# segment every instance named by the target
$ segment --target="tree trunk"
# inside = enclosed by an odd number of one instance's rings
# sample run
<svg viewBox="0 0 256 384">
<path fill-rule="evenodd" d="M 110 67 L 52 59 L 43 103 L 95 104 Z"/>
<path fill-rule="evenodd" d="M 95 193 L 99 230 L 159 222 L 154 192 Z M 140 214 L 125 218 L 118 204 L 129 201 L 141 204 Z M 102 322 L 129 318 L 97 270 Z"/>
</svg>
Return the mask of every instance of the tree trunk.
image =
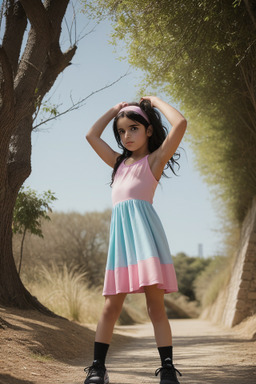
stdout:
<svg viewBox="0 0 256 384">
<path fill-rule="evenodd" d="M 6 11 L 6 25 L 3 44 L 0 48 L 0 171 L 0 305 L 39 310 L 50 315 L 54 315 L 26 290 L 18 274 L 13 257 L 12 242 L 12 221 L 15 202 L 20 188 L 31 172 L 31 148 L 32 118 L 36 108 L 37 102 L 42 100 L 46 93 L 50 90 L 59 74 L 68 66 L 77 49 L 75 45 L 63 53 L 60 48 L 59 41 L 61 30 L 61 25 L 69 0 L 47 0 L 43 3 L 39 0 L 23 0 L 17 1 L 9 0 L 9 7 Z M 22 41 L 28 19 L 31 26 L 24 51 L 19 61 Z"/>
<path fill-rule="evenodd" d="M 18 272 L 19 276 L 20 276 L 22 261 L 23 256 L 23 252 L 24 242 L 26 234 L 26 227 L 22 236 L 22 238 L 20 250 L 20 256 L 19 265 Z"/>
<path fill-rule="evenodd" d="M 46 308 L 34 297 L 28 292 L 21 281 L 16 268 L 13 256 L 12 245 L 12 223 L 13 209 L 16 199 L 16 194 L 9 187 L 6 191 L 5 198 L 1 205 L 0 212 L 1 221 L 0 224 L 0 237 L 1 241 L 0 246 L 0 304 L 6 306 L 12 306 L 25 309 L 36 309 L 49 315 L 55 315 Z"/>
</svg>

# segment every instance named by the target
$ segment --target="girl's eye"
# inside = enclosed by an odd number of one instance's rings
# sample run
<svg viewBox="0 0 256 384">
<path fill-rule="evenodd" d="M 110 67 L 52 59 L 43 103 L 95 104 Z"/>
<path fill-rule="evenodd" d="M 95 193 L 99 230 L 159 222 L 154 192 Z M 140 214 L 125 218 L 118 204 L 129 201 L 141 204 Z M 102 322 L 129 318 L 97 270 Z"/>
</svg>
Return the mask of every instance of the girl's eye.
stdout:
<svg viewBox="0 0 256 384">
<path fill-rule="evenodd" d="M 137 127 L 132 127 L 131 130 L 133 131 L 137 130 Z"/>
<path fill-rule="evenodd" d="M 120 130 L 118 131 L 119 135 L 121 135 L 125 132 L 122 130 Z"/>
</svg>

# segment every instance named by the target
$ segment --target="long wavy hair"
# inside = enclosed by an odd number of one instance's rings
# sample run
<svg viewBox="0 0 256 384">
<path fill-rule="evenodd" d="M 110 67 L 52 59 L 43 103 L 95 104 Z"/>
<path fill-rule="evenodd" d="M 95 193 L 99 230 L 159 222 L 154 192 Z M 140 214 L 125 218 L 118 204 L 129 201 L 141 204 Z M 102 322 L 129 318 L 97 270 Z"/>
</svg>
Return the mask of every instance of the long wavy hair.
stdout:
<svg viewBox="0 0 256 384">
<path fill-rule="evenodd" d="M 134 111 L 123 111 L 116 116 L 113 122 L 113 129 L 116 140 L 119 148 L 122 149 L 122 154 L 117 158 L 112 174 L 111 183 L 110 185 L 112 186 L 118 168 L 123 161 L 131 156 L 132 152 L 126 149 L 123 145 L 119 134 L 117 128 L 117 122 L 120 117 L 126 117 L 132 120 L 140 123 L 144 125 L 146 131 L 150 124 L 153 128 L 152 134 L 149 138 L 148 143 L 148 149 L 150 153 L 154 152 L 155 150 L 159 148 L 164 141 L 168 133 L 167 128 L 163 125 L 160 113 L 150 105 L 152 104 L 147 100 L 143 100 L 139 103 L 129 103 L 129 105 L 139 106 L 146 114 L 150 122 L 150 123 L 142 116 Z M 174 168 L 175 165 L 180 167 L 178 161 L 180 157 L 179 151 L 174 153 L 174 154 L 166 164 L 164 170 L 170 168 L 172 172 L 176 175 Z M 162 176 L 168 177 L 163 170 Z"/>
</svg>

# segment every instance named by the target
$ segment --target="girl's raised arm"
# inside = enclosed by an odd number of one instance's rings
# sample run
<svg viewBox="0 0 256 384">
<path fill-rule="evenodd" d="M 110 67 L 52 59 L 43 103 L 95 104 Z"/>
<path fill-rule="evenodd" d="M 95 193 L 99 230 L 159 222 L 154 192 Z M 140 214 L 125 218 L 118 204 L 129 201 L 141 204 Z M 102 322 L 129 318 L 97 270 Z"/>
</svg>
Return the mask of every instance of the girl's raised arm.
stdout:
<svg viewBox="0 0 256 384">
<path fill-rule="evenodd" d="M 157 108 L 165 116 L 172 126 L 172 128 L 164 141 L 160 147 L 152 154 L 151 167 L 153 173 L 157 179 L 160 179 L 163 170 L 166 164 L 175 153 L 184 135 L 187 126 L 187 122 L 183 115 L 177 110 L 173 107 L 159 98 L 155 96 L 147 96 L 142 98 L 142 100 L 148 100 L 151 102 L 151 106 Z"/>
<path fill-rule="evenodd" d="M 116 162 L 117 157 L 120 155 L 119 153 L 114 151 L 101 137 L 104 130 L 108 124 L 118 113 L 123 107 L 127 105 L 127 103 L 122 102 L 113 107 L 97 120 L 86 135 L 86 139 L 95 151 L 102 159 L 106 163 L 113 168 Z"/>
</svg>

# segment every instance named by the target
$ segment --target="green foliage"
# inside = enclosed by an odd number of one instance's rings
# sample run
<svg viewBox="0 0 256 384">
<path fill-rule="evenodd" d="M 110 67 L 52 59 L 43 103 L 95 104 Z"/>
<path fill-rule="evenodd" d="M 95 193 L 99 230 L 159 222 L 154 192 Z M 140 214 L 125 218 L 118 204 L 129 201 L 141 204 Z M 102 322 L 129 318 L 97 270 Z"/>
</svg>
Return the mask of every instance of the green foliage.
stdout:
<svg viewBox="0 0 256 384">
<path fill-rule="evenodd" d="M 43 237 L 41 226 L 41 219 L 50 220 L 47 212 L 51 211 L 50 203 L 56 200 L 56 198 L 50 190 L 45 192 L 41 195 L 37 195 L 36 191 L 29 188 L 25 189 L 23 186 L 19 192 L 16 202 L 14 210 L 13 221 L 13 232 L 16 233 L 22 234 L 27 231 L 31 233 L 40 237 Z"/>
<path fill-rule="evenodd" d="M 44 103 L 41 108 L 43 112 L 47 112 L 50 116 L 55 116 L 55 117 L 59 114 L 58 107 L 57 105 L 51 105 Z"/>
<path fill-rule="evenodd" d="M 99 18 L 109 15 L 113 21 L 113 43 L 121 40 L 126 44 L 130 64 L 145 71 L 144 88 L 149 92 L 154 87 L 162 90 L 174 100 L 180 103 L 188 122 L 188 137 L 196 155 L 196 164 L 207 183 L 211 186 L 216 200 L 223 203 L 222 212 L 226 220 L 242 222 L 256 192 L 256 97 L 255 93 L 256 73 L 256 32 L 254 24 L 255 12 L 254 8 L 249 12 L 245 2 L 230 0 L 223 2 L 215 0 L 190 1 L 185 4 L 183 0 L 154 2 L 150 0 L 141 0 L 134 2 L 130 0 L 100 0 L 85 2 L 92 15 Z M 252 6 L 249 0 L 248 7 Z"/>
<path fill-rule="evenodd" d="M 179 253 L 173 257 L 174 265 L 178 280 L 179 292 L 186 296 L 191 300 L 195 300 L 196 298 L 194 287 L 194 282 L 198 276 L 210 263 L 210 259 L 205 259 L 198 257 L 190 257 L 183 253 Z"/>
<path fill-rule="evenodd" d="M 222 256 L 215 256 L 211 258 L 204 259 L 199 257 L 190 257 L 183 253 L 180 253 L 173 257 L 174 263 L 179 285 L 179 292 L 189 298 L 189 300 L 196 300 L 204 307 L 213 304 L 217 297 L 220 290 L 225 288 L 229 281 L 232 264 L 230 257 Z"/>
<path fill-rule="evenodd" d="M 13 224 L 12 228 L 14 233 L 22 234 L 22 238 L 20 248 L 20 256 L 18 272 L 20 275 L 23 253 L 23 249 L 25 237 L 27 232 L 43 238 L 42 228 L 41 230 L 42 219 L 49 220 L 48 211 L 51 211 L 50 203 L 56 199 L 56 198 L 51 191 L 44 192 L 42 196 L 36 194 L 36 192 L 28 187 L 26 191 L 22 186 L 17 197 L 14 209 L 13 218 Z"/>
</svg>

